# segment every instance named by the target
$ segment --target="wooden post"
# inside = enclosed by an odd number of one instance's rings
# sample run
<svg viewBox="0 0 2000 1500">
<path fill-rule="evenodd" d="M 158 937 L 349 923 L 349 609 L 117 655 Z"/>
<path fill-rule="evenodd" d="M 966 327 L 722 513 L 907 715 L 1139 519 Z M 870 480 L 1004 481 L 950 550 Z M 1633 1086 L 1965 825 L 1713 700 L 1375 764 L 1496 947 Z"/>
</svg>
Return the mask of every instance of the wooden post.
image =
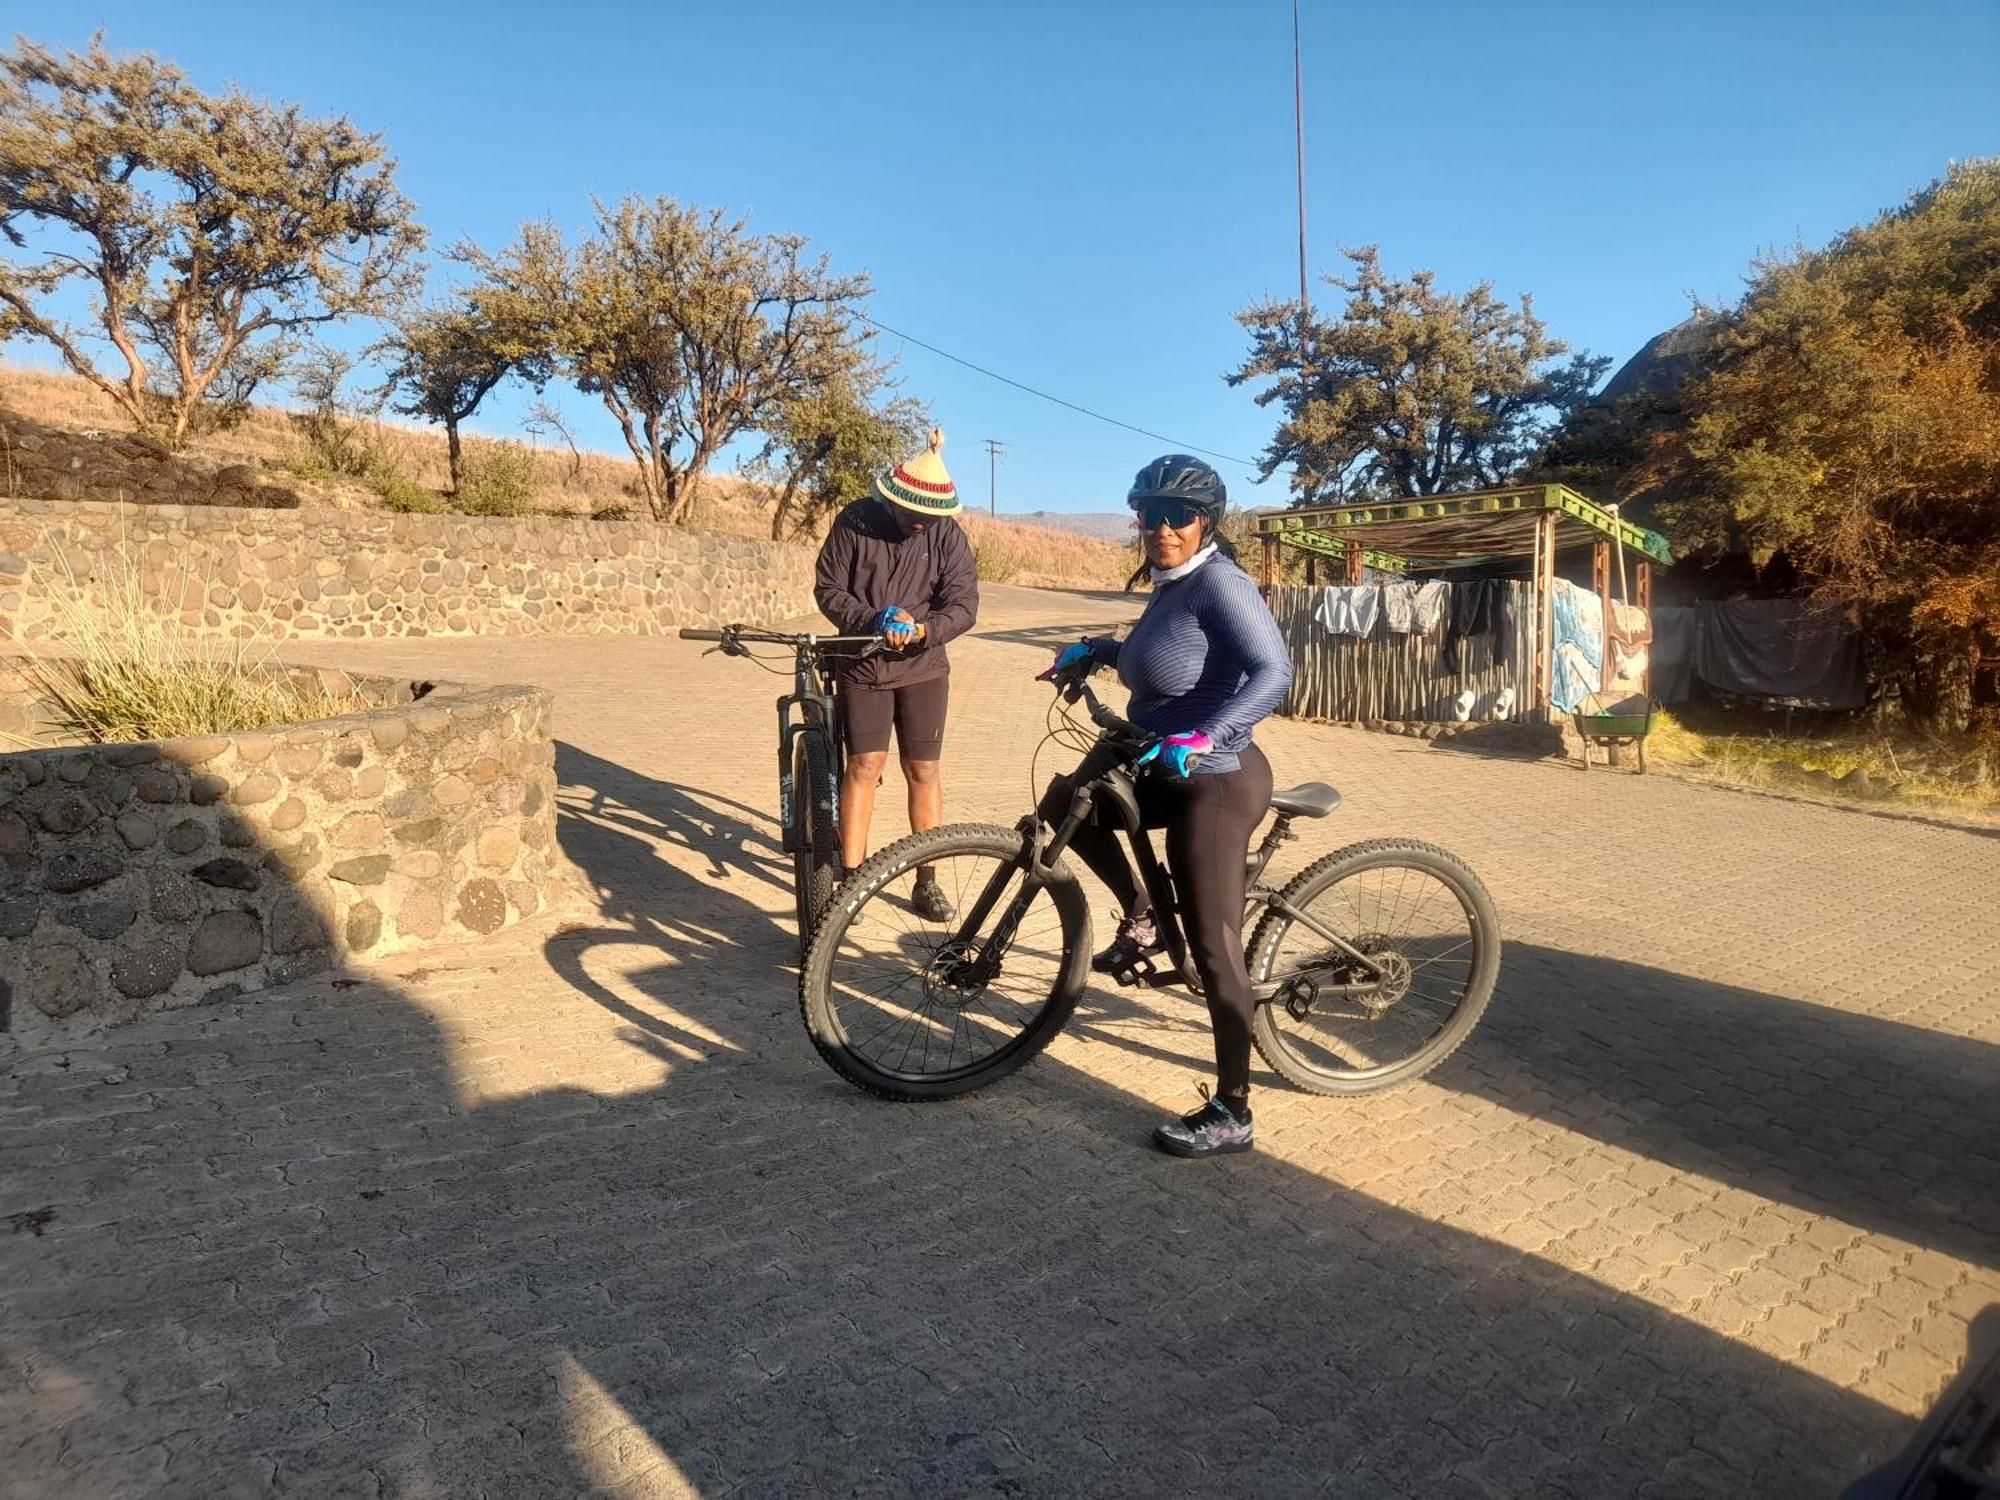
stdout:
<svg viewBox="0 0 2000 1500">
<path fill-rule="evenodd" d="M 1651 579 L 1651 563 L 1642 556 L 1636 566 L 1635 587 L 1635 603 L 1647 613 L 1648 624 L 1652 627 L 1653 643 L 1648 647 L 1642 690 L 1650 703 L 1652 695 L 1653 673 L 1653 656 L 1658 644 L 1659 636 L 1657 627 L 1652 618 Z M 1641 762 L 1643 767 L 1643 746 Z"/>
<path fill-rule="evenodd" d="M 1552 605 L 1554 571 L 1555 531 L 1558 515 L 1556 511 L 1545 511 L 1537 515 L 1534 542 L 1534 569 L 1533 590 L 1535 599 L 1534 658 L 1532 678 L 1534 700 L 1530 706 L 1531 722 L 1554 723 L 1551 695 Z"/>
<path fill-rule="evenodd" d="M 1268 533 L 1260 536 L 1261 550 L 1259 572 L 1260 587 L 1267 592 L 1274 587 L 1277 569 L 1277 549 L 1279 544 L 1276 537 Z"/>
<path fill-rule="evenodd" d="M 1359 541 L 1349 539 L 1346 543 L 1345 564 L 1345 583 L 1351 586 L 1361 584 L 1364 580 L 1363 550 Z"/>
<path fill-rule="evenodd" d="M 1602 617 L 1600 644 L 1600 687 L 1607 689 L 1611 686 L 1611 641 L 1613 614 L 1611 543 L 1609 539 L 1598 539 L 1593 546 L 1593 586 L 1599 597 Z"/>
</svg>

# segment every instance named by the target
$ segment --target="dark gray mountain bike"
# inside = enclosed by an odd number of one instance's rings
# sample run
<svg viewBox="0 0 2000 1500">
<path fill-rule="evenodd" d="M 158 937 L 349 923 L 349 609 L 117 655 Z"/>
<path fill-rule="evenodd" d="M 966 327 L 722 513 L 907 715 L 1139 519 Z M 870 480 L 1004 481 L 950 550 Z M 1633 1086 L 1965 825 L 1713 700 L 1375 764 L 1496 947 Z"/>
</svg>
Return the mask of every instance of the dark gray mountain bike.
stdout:
<svg viewBox="0 0 2000 1500">
<path fill-rule="evenodd" d="M 793 859 L 796 911 L 801 956 L 807 951 L 816 925 L 839 884 L 841 857 L 839 829 L 839 791 L 845 758 L 834 718 L 833 672 L 837 659 L 857 660 L 884 649 L 880 637 L 776 633 L 733 624 L 720 630 L 684 628 L 678 632 L 681 639 L 714 643 L 722 654 L 766 662 L 748 648 L 758 643 L 786 647 L 793 652 L 793 691 L 777 700 L 779 724 L 778 767 L 782 848 Z"/>
<path fill-rule="evenodd" d="M 1053 827 L 1031 813 L 1014 828 L 963 823 L 913 835 L 876 853 L 840 890 L 823 916 L 800 973 L 801 1010 L 815 1048 L 843 1078 L 881 1097 L 907 1101 L 953 1098 L 1001 1079 L 1041 1052 L 1068 1020 L 1088 983 L 1092 926 L 1085 894 L 1063 853 L 1078 828 L 1105 807 L 1126 833 L 1166 947 L 1165 960 L 1118 976 L 1122 983 L 1198 987 L 1180 925 L 1171 878 L 1139 824 L 1136 763 L 1157 739 L 1104 707 L 1089 690 L 1086 664 L 1055 680 L 1062 704 L 1084 701 L 1097 732 L 1072 778 L 1069 809 Z M 1307 1091 L 1358 1095 L 1410 1082 L 1435 1068 L 1467 1038 L 1487 1005 L 1498 971 L 1502 943 L 1492 899 L 1474 873 L 1445 850 L 1407 839 L 1370 840 L 1324 856 L 1275 890 L 1262 879 L 1294 818 L 1327 816 L 1341 801 L 1331 786 L 1311 782 L 1272 794 L 1273 823 L 1248 859 L 1247 960 L 1257 1002 L 1252 1031 L 1260 1055 L 1283 1077 Z M 933 867 L 957 914 L 944 922 L 927 922 L 908 902 L 909 877 L 920 866 Z"/>
</svg>

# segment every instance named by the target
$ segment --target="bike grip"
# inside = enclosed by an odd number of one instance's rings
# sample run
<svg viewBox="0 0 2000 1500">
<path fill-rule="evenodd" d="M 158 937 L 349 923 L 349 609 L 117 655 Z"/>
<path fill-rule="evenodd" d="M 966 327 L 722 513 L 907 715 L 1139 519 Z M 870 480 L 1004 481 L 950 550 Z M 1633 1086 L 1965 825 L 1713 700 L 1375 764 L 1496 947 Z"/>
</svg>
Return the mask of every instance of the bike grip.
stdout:
<svg viewBox="0 0 2000 1500">
<path fill-rule="evenodd" d="M 683 628 L 678 631 L 678 637 L 683 640 L 717 642 L 725 640 L 725 632 L 718 630 L 694 628 Z"/>
</svg>

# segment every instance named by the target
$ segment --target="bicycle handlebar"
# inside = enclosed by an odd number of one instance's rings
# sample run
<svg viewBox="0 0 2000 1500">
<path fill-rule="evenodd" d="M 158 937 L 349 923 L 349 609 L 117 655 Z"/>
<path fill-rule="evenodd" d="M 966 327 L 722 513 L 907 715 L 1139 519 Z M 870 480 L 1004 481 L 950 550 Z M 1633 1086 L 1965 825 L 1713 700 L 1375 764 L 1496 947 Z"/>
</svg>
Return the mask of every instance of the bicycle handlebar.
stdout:
<svg viewBox="0 0 2000 1500">
<path fill-rule="evenodd" d="M 677 637 L 685 640 L 715 642 L 734 641 L 795 646 L 859 644 L 881 641 L 877 635 L 829 635 L 806 633 L 783 633 L 732 625 L 721 629 L 681 628 Z"/>
<path fill-rule="evenodd" d="M 1134 725 L 1103 705 L 1098 699 L 1087 683 L 1078 682 L 1073 691 L 1084 700 L 1090 719 L 1101 729 L 1124 738 L 1148 745 L 1159 738 L 1157 734 Z"/>
</svg>

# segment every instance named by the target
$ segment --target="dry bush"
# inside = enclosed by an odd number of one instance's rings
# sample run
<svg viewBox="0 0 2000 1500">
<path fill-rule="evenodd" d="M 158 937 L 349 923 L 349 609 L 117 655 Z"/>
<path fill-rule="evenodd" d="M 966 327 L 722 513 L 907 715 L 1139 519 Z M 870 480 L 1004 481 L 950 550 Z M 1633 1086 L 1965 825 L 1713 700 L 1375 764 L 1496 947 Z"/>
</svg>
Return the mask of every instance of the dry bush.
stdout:
<svg viewBox="0 0 2000 1500">
<path fill-rule="evenodd" d="M 325 674 L 288 675 L 275 666 L 273 641 L 254 635 L 223 641 L 204 638 L 169 608 L 149 597 L 128 547 L 109 576 L 81 581 L 59 548 L 53 569 L 30 568 L 30 584 L 52 603 L 56 616 L 50 635 L 68 649 L 58 656 L 18 642 L 20 674 L 53 709 L 45 728 L 69 742 L 114 743 L 240 732 L 331 717 L 365 706 L 358 692 Z M 183 599 L 203 597 L 207 591 L 201 582 L 183 582 Z"/>
</svg>

